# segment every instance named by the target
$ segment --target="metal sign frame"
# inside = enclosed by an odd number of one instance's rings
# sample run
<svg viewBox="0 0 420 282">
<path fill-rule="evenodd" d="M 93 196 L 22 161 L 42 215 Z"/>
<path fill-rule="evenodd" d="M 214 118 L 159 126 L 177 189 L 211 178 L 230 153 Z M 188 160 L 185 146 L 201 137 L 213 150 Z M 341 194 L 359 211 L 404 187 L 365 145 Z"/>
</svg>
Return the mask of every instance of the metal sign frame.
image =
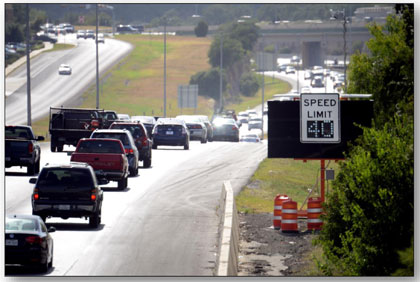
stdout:
<svg viewBox="0 0 420 282">
<path fill-rule="evenodd" d="M 185 108 L 195 108 L 196 110 L 198 103 L 198 85 L 194 84 L 195 85 L 178 85 L 178 108 L 182 109 Z M 184 103 L 185 101 L 184 96 L 186 96 L 186 103 Z"/>
</svg>

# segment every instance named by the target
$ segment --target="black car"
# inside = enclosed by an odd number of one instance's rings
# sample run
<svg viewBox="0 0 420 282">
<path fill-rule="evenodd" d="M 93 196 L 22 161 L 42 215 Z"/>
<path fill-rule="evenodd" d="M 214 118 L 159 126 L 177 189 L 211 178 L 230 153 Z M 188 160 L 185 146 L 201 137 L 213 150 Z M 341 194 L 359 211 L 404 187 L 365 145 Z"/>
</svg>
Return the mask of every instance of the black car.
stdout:
<svg viewBox="0 0 420 282">
<path fill-rule="evenodd" d="M 134 141 L 139 153 L 138 161 L 143 161 L 143 167 L 148 169 L 151 165 L 152 157 L 152 140 L 148 136 L 147 131 L 144 125 L 139 121 L 135 122 L 116 122 L 112 123 L 109 129 L 126 129 L 130 131 L 134 139 Z"/>
<path fill-rule="evenodd" d="M 101 210 L 103 198 L 103 192 L 98 184 L 98 180 L 92 167 L 86 163 L 70 162 L 70 164 L 56 165 L 48 164 L 42 169 L 38 178 L 32 178 L 28 181 L 35 185 L 32 196 L 32 214 L 40 216 L 45 223 L 47 217 L 59 217 L 66 219 L 73 217 L 82 217 L 89 218 L 89 226 L 97 228 L 101 221 Z M 99 184 L 104 184 L 108 183 L 107 181 L 100 179 Z"/>
<path fill-rule="evenodd" d="M 54 44 L 57 43 L 57 39 L 44 34 L 39 35 L 35 36 L 35 40 L 46 41 L 46 42 L 50 42 Z"/>
<path fill-rule="evenodd" d="M 35 266 L 46 273 L 53 263 L 53 240 L 49 233 L 54 232 L 55 228 L 53 227 L 47 228 L 45 224 L 39 216 L 29 215 L 7 215 L 5 221 L 5 265 L 8 266 L 14 265 L 25 266 Z"/>
<path fill-rule="evenodd" d="M 91 134 L 90 138 L 102 138 L 119 139 L 122 143 L 124 147 L 128 161 L 129 165 L 130 176 L 134 176 L 138 175 L 138 168 L 139 152 L 136 145 L 133 137 L 130 131 L 125 129 L 103 129 L 101 130 L 96 130 Z"/>
<path fill-rule="evenodd" d="M 171 118 L 159 118 L 153 130 L 153 149 L 157 149 L 157 146 L 161 145 L 170 146 L 184 146 L 184 150 L 188 150 L 189 146 L 190 136 L 189 131 L 186 125 L 182 120 Z"/>
</svg>

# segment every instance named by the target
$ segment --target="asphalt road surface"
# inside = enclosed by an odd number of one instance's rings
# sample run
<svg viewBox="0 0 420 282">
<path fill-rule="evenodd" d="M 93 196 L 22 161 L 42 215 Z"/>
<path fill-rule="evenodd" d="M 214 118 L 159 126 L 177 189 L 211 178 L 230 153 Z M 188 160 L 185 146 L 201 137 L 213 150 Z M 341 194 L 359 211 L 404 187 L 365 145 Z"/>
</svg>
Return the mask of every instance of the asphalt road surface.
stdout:
<svg viewBox="0 0 420 282">
<path fill-rule="evenodd" d="M 98 229 L 91 229 L 88 224 L 88 220 L 73 218 L 66 220 L 59 218 L 48 218 L 47 224 L 56 227 L 57 231 L 51 234 L 54 240 L 54 267 L 45 275 L 67 276 L 210 276 L 214 274 L 216 260 L 219 217 L 217 213 L 223 181 L 230 180 L 236 194 L 245 185 L 259 164 L 267 155 L 267 141 L 259 143 L 211 142 L 201 145 L 199 141 L 191 141 L 189 150 L 183 150 L 183 147 L 159 147 L 153 151 L 152 167 L 148 169 L 139 168 L 139 176 L 129 178 L 127 190 L 117 192 L 117 182 L 112 182 L 104 187 L 104 200 L 102 210 L 102 222 Z M 25 173 L 27 168 L 7 168 L 5 180 L 6 213 L 31 214 L 31 195 L 33 187 Z M 43 143 L 42 148 L 41 168 L 47 162 L 59 163 L 68 162 L 70 157 L 65 153 L 50 153 L 49 143 Z M 18 273 L 12 271 L 12 275 L 35 275 L 32 273 Z M 66 146 L 64 150 L 74 150 L 74 147 Z M 247 131 L 245 124 L 242 130 Z"/>
<path fill-rule="evenodd" d="M 48 115 L 50 106 L 73 105 L 77 102 L 84 89 L 96 79 L 96 50 L 95 41 L 91 39 L 76 39 L 76 34 L 67 34 L 69 35 L 59 37 L 59 42 L 63 43 L 78 44 L 75 48 L 61 51 L 49 52 L 45 52 L 31 60 L 31 103 L 32 121 Z M 27 123 L 27 105 L 26 64 L 23 64 L 6 78 L 6 89 L 8 82 L 19 85 L 15 91 L 9 94 L 5 101 L 5 123 L 13 125 Z M 101 72 L 115 63 L 128 53 L 132 48 L 130 44 L 122 41 L 105 38 L 105 44 L 99 44 L 99 71 Z M 58 66 L 63 63 L 68 63 L 72 68 L 72 75 L 58 75 Z"/>
</svg>

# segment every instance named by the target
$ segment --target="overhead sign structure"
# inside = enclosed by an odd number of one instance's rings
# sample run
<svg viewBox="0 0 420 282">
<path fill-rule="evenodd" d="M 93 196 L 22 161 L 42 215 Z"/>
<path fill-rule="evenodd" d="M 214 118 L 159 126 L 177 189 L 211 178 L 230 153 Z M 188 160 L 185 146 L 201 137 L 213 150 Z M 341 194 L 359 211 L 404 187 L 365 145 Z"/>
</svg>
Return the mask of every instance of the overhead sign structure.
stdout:
<svg viewBox="0 0 420 282">
<path fill-rule="evenodd" d="M 178 108 L 197 108 L 198 96 L 198 85 L 178 85 Z"/>
<path fill-rule="evenodd" d="M 314 94 L 307 93 L 301 94 L 300 101 L 300 143 L 341 143 L 341 128 L 340 101 L 339 94 L 335 93 L 330 94 L 326 93 Z"/>
</svg>

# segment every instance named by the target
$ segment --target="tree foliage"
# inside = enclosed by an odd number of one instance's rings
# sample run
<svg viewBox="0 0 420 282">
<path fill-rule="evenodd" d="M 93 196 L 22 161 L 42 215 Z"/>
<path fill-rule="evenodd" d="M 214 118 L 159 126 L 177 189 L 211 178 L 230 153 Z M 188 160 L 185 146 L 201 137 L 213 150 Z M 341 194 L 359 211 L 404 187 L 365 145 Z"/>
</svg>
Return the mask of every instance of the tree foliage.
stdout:
<svg viewBox="0 0 420 282">
<path fill-rule="evenodd" d="M 351 148 L 346 157 L 346 161 L 340 164 L 340 172 L 333 184 L 333 188 L 325 207 L 326 214 L 324 218 L 326 223 L 317 242 L 323 247 L 325 263 L 319 265 L 326 275 L 362 275 L 366 276 L 405 275 L 413 272 L 412 240 L 414 235 L 414 71 L 414 53 L 411 44 L 414 35 L 407 26 L 411 17 L 389 16 L 384 27 L 375 24 L 370 27 L 373 37 L 368 44 L 371 54 L 360 54 L 352 57 L 350 65 L 350 85 L 349 90 L 358 93 L 372 93 L 374 98 L 375 118 L 372 128 L 364 128 L 363 133 Z"/>
<path fill-rule="evenodd" d="M 340 164 L 340 172 L 333 183 L 334 187 L 325 206 L 326 220 L 319 242 L 323 246 L 324 252 L 331 264 L 324 265 L 325 274 L 331 274 L 331 265 L 342 275 L 391 275 L 399 265 L 398 251 L 410 247 L 410 241 L 414 233 L 414 157 L 413 122 L 405 116 L 396 116 L 390 121 L 386 122 L 382 129 L 365 128 L 363 134 L 347 155 L 347 161 Z"/>
<path fill-rule="evenodd" d="M 374 106 L 376 115 L 375 119 L 378 126 L 382 126 L 388 117 L 392 117 L 395 113 L 400 111 L 404 105 L 410 104 L 410 109 L 413 102 L 414 84 L 414 48 L 408 44 L 414 37 L 414 30 L 407 34 L 407 27 L 408 23 L 396 16 L 389 16 L 385 25 L 381 26 L 374 23 L 369 28 L 373 36 L 367 43 L 371 55 L 363 54 L 352 56 L 349 68 L 349 84 L 348 89 L 349 93 L 366 93 L 373 94 Z"/>
<path fill-rule="evenodd" d="M 220 78 L 219 69 L 213 68 L 207 71 L 202 71 L 197 73 L 190 78 L 190 84 L 198 84 L 198 95 L 203 96 L 219 101 L 220 95 L 219 91 L 220 91 L 219 87 L 220 83 Z M 222 76 L 222 90 L 224 91 L 226 88 L 226 79 L 224 73 Z"/>
<path fill-rule="evenodd" d="M 259 85 L 258 80 L 255 74 L 251 72 L 243 74 L 240 80 L 240 90 L 243 95 L 247 97 L 254 97 L 257 92 L 259 88 Z"/>
<path fill-rule="evenodd" d="M 206 37 L 208 32 L 208 26 L 206 22 L 202 21 L 200 21 L 197 25 L 194 30 L 196 36 L 199 37 Z"/>
</svg>

